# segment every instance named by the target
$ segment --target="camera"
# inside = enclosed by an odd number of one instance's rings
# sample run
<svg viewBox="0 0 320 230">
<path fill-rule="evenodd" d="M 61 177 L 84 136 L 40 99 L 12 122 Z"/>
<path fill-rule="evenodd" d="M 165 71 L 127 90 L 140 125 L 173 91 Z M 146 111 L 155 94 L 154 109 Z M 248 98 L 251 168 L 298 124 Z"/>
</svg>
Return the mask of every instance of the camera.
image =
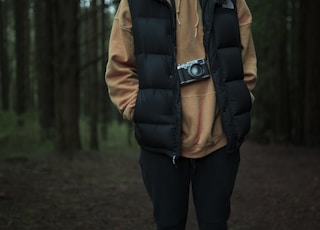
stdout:
<svg viewBox="0 0 320 230">
<path fill-rule="evenodd" d="M 207 64 L 206 65 L 206 61 L 203 57 L 202 59 L 197 59 L 177 66 L 178 73 L 180 80 L 180 84 L 185 84 L 196 81 L 206 78 L 210 76 Z"/>
</svg>

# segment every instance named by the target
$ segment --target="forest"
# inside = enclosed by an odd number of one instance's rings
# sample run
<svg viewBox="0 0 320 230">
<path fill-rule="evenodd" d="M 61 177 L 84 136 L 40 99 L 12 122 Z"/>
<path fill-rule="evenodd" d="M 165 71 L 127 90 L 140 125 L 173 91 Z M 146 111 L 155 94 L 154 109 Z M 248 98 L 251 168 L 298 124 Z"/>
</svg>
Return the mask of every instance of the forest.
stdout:
<svg viewBox="0 0 320 230">
<path fill-rule="evenodd" d="M 81 0 L 77 1 L 47 0 L 1 0 L 0 5 L 1 18 L 0 25 L 0 90 L 1 94 L 0 109 L 0 151 L 14 151 L 16 141 L 26 148 L 37 150 L 37 148 L 47 148 L 70 153 L 82 149 L 98 150 L 107 143 L 114 142 L 114 132 L 120 133 L 117 143 L 132 144 L 132 131 L 131 124 L 123 121 L 109 100 L 104 78 L 105 67 L 107 62 L 108 40 L 112 21 L 118 2 L 109 0 Z M 318 47 L 319 33 L 318 20 L 316 11 L 318 2 L 311 4 L 311 0 L 276 0 L 262 1 L 246 0 L 253 14 L 252 28 L 258 59 L 258 83 L 254 93 L 256 97 L 252 113 L 252 127 L 249 138 L 259 142 L 313 146 L 320 144 L 320 105 L 318 97 L 320 92 Z"/>
<path fill-rule="evenodd" d="M 76 230 L 154 230 L 151 205 L 143 184 L 138 163 L 139 150 L 134 138 L 133 124 L 124 120 L 110 101 L 104 77 L 108 56 L 108 41 L 114 15 L 120 0 L 0 0 L 0 229 L 51 230 L 61 229 Z M 302 0 L 246 0 L 253 16 L 252 29 L 258 61 L 258 81 L 254 91 L 255 99 L 252 111 L 251 130 L 241 150 L 241 162 L 233 194 L 230 230 L 311 230 L 320 229 L 320 179 L 319 155 L 320 133 L 320 49 L 318 44 L 320 40 L 318 12 L 320 1 Z M 198 229 L 194 209 L 191 204 L 186 230 Z"/>
</svg>

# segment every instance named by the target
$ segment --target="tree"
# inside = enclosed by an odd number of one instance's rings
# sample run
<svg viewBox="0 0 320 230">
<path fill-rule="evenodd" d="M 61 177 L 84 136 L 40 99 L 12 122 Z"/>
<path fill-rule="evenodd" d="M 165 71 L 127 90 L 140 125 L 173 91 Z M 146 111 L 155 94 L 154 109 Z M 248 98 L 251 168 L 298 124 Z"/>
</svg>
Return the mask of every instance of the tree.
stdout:
<svg viewBox="0 0 320 230">
<path fill-rule="evenodd" d="M 111 103 L 109 99 L 104 77 L 105 73 L 106 65 L 108 57 L 107 49 L 108 43 L 108 38 L 110 34 L 110 15 L 108 11 L 107 12 L 108 6 L 104 0 L 101 0 L 101 29 L 101 37 L 100 35 L 101 41 L 100 40 L 102 49 L 100 49 L 102 58 L 101 65 L 101 77 L 99 81 L 99 86 L 100 84 L 99 91 L 101 92 L 100 101 L 100 116 L 101 128 L 100 130 L 101 136 L 103 140 L 107 140 L 107 133 L 108 112 L 111 113 L 112 111 Z"/>
<path fill-rule="evenodd" d="M 288 0 L 288 5 L 289 15 L 288 20 L 290 29 L 290 33 L 287 39 L 288 44 L 289 42 L 288 63 L 288 74 L 290 78 L 289 96 L 291 101 L 290 105 L 291 119 L 291 142 L 297 144 L 302 144 L 304 137 L 304 124 L 303 120 L 304 112 L 304 76 L 303 78 L 304 64 L 302 60 L 301 62 L 301 57 L 304 51 L 303 50 L 302 42 L 304 39 L 304 34 L 301 33 L 301 29 L 303 26 L 301 20 L 301 13 L 300 0 Z"/>
<path fill-rule="evenodd" d="M 23 125 L 22 116 L 27 110 L 27 104 L 29 96 L 29 64 L 30 48 L 29 19 L 29 0 L 14 0 L 15 29 L 15 38 L 16 70 L 16 87 L 15 110 L 20 119 L 18 124 Z"/>
<path fill-rule="evenodd" d="M 38 101 L 39 121 L 43 136 L 44 139 L 53 138 L 54 112 L 54 107 L 55 103 L 54 98 L 54 85 L 53 50 L 53 20 L 51 12 L 52 5 L 52 1 L 50 0 L 45 1 L 41 0 L 35 0 L 35 59 L 36 65 L 37 85 L 38 91 L 37 93 Z"/>
<path fill-rule="evenodd" d="M 90 45 L 88 47 L 91 60 L 97 60 L 91 65 L 90 87 L 89 91 L 90 93 L 90 148 L 96 150 L 99 148 L 98 143 L 98 134 L 97 130 L 98 122 L 98 114 L 99 110 L 98 109 L 99 99 L 98 88 L 99 90 L 98 83 L 98 60 L 97 61 L 98 54 L 98 19 L 97 15 L 98 11 L 97 2 L 96 0 L 91 0 L 91 7 L 90 30 L 91 37 L 90 41 Z"/>
<path fill-rule="evenodd" d="M 7 27 L 6 28 L 7 22 L 7 5 L 6 7 L 7 2 L 5 1 L 0 1 L 0 55 L 0 66 L 1 70 L 0 72 L 1 94 L 1 102 L 2 108 L 4 111 L 8 111 L 10 106 L 10 100 L 9 96 L 10 88 L 9 64 L 9 59 L 7 46 L 8 46 Z"/>
<path fill-rule="evenodd" d="M 303 27 L 302 32 L 305 36 L 303 42 L 303 52 L 300 60 L 303 64 L 304 70 L 304 93 L 305 91 L 304 100 L 304 140 L 307 145 L 316 145 L 320 143 L 320 137 L 319 133 L 320 127 L 320 104 L 319 100 L 320 84 L 320 70 L 319 59 L 318 57 L 320 52 L 319 41 L 320 39 L 319 26 L 316 22 L 318 21 L 318 10 L 320 6 L 320 2 L 318 1 L 305 0 L 301 2 L 301 9 L 303 20 Z"/>
<path fill-rule="evenodd" d="M 279 5 L 279 18 L 278 16 L 279 22 L 278 21 L 279 34 L 278 39 L 279 55 L 277 55 L 277 60 L 279 71 L 279 76 L 277 81 L 278 83 L 278 90 L 279 94 L 277 106 L 278 106 L 277 111 L 277 115 L 276 130 L 278 134 L 280 141 L 287 142 L 291 140 L 291 127 L 290 120 L 291 122 L 290 103 L 289 87 L 292 83 L 288 74 L 288 58 L 289 54 L 288 49 L 289 49 L 288 42 L 288 33 L 289 33 L 287 24 L 288 12 L 288 5 L 287 0 L 283 0 Z"/>
<path fill-rule="evenodd" d="M 81 144 L 79 130 L 79 57 L 78 42 L 78 21 L 79 1 L 73 1 L 55 0 L 52 7 L 53 13 L 53 20 L 54 55 L 55 85 L 55 146 L 58 151 L 67 151 L 71 154 L 75 151 L 81 149 Z"/>
<path fill-rule="evenodd" d="M 271 0 L 267 2 L 250 1 L 248 0 L 248 4 L 253 14 L 253 22 L 252 27 L 258 61 L 258 82 L 254 93 L 256 97 L 256 100 L 253 106 L 253 120 L 251 135 L 253 137 L 257 140 L 264 141 L 279 141 L 279 139 L 284 139 L 282 136 L 285 132 L 282 126 L 282 120 L 287 119 L 287 114 L 282 115 L 281 113 L 283 100 L 281 93 L 282 87 L 287 77 L 280 74 L 286 70 L 281 69 L 282 64 L 286 66 L 286 59 L 282 60 L 282 51 L 286 56 L 286 46 L 283 47 L 283 39 L 286 35 L 286 29 L 282 21 L 286 16 L 282 10 L 284 3 L 275 0 Z"/>
</svg>

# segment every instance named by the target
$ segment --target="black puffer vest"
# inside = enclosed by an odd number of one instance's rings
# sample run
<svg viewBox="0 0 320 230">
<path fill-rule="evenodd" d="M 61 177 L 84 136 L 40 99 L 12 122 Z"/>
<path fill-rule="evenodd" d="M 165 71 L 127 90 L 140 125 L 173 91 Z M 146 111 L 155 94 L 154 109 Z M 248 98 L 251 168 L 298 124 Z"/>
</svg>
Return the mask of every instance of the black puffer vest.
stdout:
<svg viewBox="0 0 320 230">
<path fill-rule="evenodd" d="M 136 102 L 134 117 L 136 138 L 141 147 L 147 151 L 158 152 L 166 154 L 174 159 L 180 155 L 181 118 L 180 85 L 176 67 L 175 55 L 176 51 L 176 42 L 175 33 L 176 22 L 174 0 L 169 4 L 164 0 L 129 0 L 132 22 L 132 28 L 139 81 L 139 90 Z M 243 80 L 243 66 L 241 56 L 242 49 L 241 45 L 238 18 L 236 9 L 225 8 L 213 0 L 202 0 L 204 35 L 204 45 L 216 91 L 217 102 L 222 115 L 223 128 L 226 134 L 228 143 L 227 147 L 229 152 L 238 151 L 241 144 L 250 127 L 250 120 L 251 98 L 246 85 Z M 232 0 L 235 7 L 236 2 Z"/>
</svg>

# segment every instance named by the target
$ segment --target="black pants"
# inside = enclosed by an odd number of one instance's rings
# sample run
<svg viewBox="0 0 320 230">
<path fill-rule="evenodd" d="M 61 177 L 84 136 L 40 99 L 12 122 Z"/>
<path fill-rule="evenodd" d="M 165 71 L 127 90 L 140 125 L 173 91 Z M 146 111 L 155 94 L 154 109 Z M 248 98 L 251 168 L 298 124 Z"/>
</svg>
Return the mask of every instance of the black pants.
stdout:
<svg viewBox="0 0 320 230">
<path fill-rule="evenodd" d="M 200 230 L 227 230 L 227 223 L 230 213 L 230 199 L 233 189 L 240 159 L 239 152 L 235 153 L 227 153 L 225 147 L 203 158 L 197 159 L 179 158 L 175 167 L 170 158 L 164 155 L 147 152 L 141 149 L 140 162 L 143 179 L 147 190 L 151 198 L 154 209 L 154 216 L 158 230 L 181 230 L 185 229 L 188 209 L 189 191 L 190 183 L 192 187 L 193 198 L 199 226 Z"/>
</svg>

